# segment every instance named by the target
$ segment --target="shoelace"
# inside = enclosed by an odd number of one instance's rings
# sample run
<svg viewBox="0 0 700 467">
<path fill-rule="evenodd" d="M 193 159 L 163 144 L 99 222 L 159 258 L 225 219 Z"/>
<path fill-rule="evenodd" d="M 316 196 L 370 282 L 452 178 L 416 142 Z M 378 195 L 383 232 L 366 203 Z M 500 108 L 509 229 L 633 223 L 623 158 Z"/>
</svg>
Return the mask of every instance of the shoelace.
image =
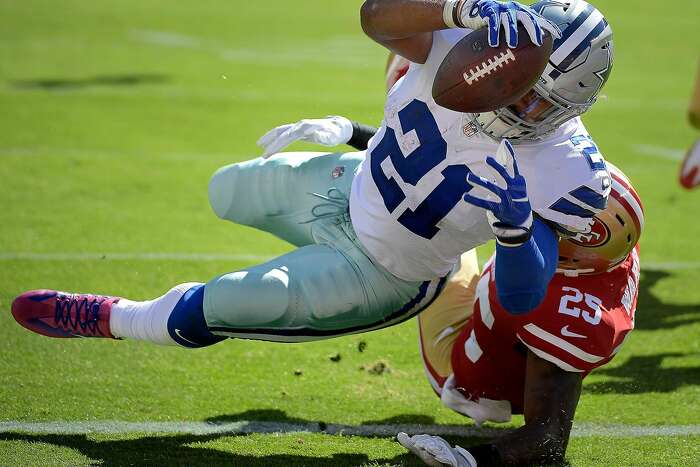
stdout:
<svg viewBox="0 0 700 467">
<path fill-rule="evenodd" d="M 308 193 L 311 195 L 325 201 L 314 206 L 311 211 L 313 218 L 299 223 L 303 224 L 308 224 L 320 220 L 344 215 L 347 211 L 349 202 L 347 196 L 337 188 L 333 187 L 328 190 L 327 195 L 323 195 L 318 193 Z"/>
<path fill-rule="evenodd" d="M 56 323 L 61 325 L 67 329 L 75 329 L 78 327 L 83 331 L 87 330 L 93 334 L 98 333 L 104 335 L 98 327 L 99 313 L 101 305 L 107 297 L 99 296 L 60 295 L 59 295 L 56 297 L 55 314 L 54 318 Z M 71 312 L 75 306 L 75 313 Z"/>
</svg>

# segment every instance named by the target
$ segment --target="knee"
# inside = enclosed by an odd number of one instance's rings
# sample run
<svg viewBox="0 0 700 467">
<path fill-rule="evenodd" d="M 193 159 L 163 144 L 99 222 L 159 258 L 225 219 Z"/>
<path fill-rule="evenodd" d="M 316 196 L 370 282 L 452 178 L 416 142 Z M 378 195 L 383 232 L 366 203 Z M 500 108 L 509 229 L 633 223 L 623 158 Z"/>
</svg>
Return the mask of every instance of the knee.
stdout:
<svg viewBox="0 0 700 467">
<path fill-rule="evenodd" d="M 217 323 L 224 326 L 236 328 L 275 327 L 287 325 L 290 318 L 287 313 L 290 305 L 289 278 L 285 270 L 274 268 L 267 271 L 243 271 L 226 274 L 215 279 L 207 284 L 207 304 L 208 316 L 212 315 Z"/>
<path fill-rule="evenodd" d="M 230 215 L 234 205 L 239 168 L 238 163 L 220 168 L 214 173 L 210 180 L 208 188 L 208 194 L 210 205 L 217 216 L 222 219 L 230 219 Z"/>
</svg>

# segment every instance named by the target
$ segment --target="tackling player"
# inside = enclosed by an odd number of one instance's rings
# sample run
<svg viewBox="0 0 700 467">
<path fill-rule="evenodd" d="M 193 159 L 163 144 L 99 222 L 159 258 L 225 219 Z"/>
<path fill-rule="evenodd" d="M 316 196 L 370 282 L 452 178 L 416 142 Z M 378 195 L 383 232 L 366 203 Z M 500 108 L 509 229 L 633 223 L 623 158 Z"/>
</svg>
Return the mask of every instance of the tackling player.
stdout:
<svg viewBox="0 0 700 467">
<path fill-rule="evenodd" d="M 218 276 L 207 283 L 182 283 L 155 300 L 140 302 L 120 298 L 42 290 L 25 293 L 13 301 L 12 314 L 25 328 L 53 337 L 100 337 L 141 339 L 159 344 L 194 348 L 212 345 L 228 337 L 290 342 L 313 340 L 383 328 L 410 319 L 437 297 L 461 254 L 495 237 L 499 264 L 496 281 L 500 301 L 510 313 L 526 313 L 541 303 L 556 265 L 559 234 L 568 235 L 589 231 L 593 216 L 605 207 L 611 183 L 603 158 L 578 116 L 590 108 L 612 69 L 612 31 L 601 13 L 583 0 L 538 3 L 531 9 L 515 2 L 479 1 L 378 0 L 367 2 L 362 10 L 363 26 L 371 37 L 414 60 L 409 71 L 388 96 L 382 125 L 364 153 L 284 153 L 224 167 L 213 176 L 209 186 L 209 203 L 220 218 L 268 231 L 300 248 L 269 262 Z M 522 23 L 535 43 L 541 43 L 544 28 L 557 37 L 550 64 L 538 84 L 519 104 L 487 114 L 466 115 L 438 107 L 430 91 L 436 70 L 452 46 L 474 28 L 489 24 L 491 43 L 498 43 L 502 24 L 508 44 L 516 45 L 518 23 Z M 353 137 L 353 127 L 338 127 L 346 141 Z M 503 137 L 518 145 L 519 160 L 516 165 L 514 148 Z"/>
<path fill-rule="evenodd" d="M 563 461 L 583 378 L 593 370 L 609 362 L 618 352 L 634 326 L 640 268 L 637 244 L 644 224 L 642 205 L 634 189 L 622 172 L 609 164 L 613 185 L 608 207 L 598 215 L 591 233 L 560 242 L 558 272 L 550 283 L 543 304 L 526 316 L 515 316 L 506 312 L 498 300 L 494 282 L 494 270 L 501 266 L 493 257 L 479 278 L 476 256 L 471 253 L 463 255 L 461 269 L 451 277 L 443 294 L 419 316 L 420 348 L 429 381 L 446 406 L 473 419 L 479 425 L 486 421 L 502 423 L 510 421 L 512 414 L 525 414 L 525 426 L 485 444 L 469 448 L 453 447 L 437 436 L 399 434 L 398 441 L 430 465 L 447 465 L 464 467 L 559 463 Z"/>
</svg>

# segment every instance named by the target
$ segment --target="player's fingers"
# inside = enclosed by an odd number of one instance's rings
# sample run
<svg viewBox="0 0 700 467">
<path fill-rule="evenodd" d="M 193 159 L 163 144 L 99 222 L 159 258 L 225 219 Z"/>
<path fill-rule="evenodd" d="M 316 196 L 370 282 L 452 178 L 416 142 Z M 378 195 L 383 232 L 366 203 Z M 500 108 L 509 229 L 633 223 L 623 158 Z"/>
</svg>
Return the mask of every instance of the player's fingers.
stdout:
<svg viewBox="0 0 700 467">
<path fill-rule="evenodd" d="M 547 19 L 542 17 L 537 17 L 537 22 L 539 26 L 543 29 L 548 31 L 552 35 L 554 39 L 559 39 L 563 36 L 561 30 L 558 26 Z"/>
<path fill-rule="evenodd" d="M 476 175 L 470 172 L 467 176 L 467 180 L 470 184 L 479 186 L 487 190 L 492 192 L 500 197 L 503 190 L 495 184 L 485 178 Z"/>
<path fill-rule="evenodd" d="M 413 444 L 412 440 L 410 436 L 404 432 L 399 432 L 396 437 L 398 442 L 404 447 L 407 449 L 412 450 Z"/>
<path fill-rule="evenodd" d="M 540 46 L 543 44 L 543 31 L 538 23 L 536 18 L 528 11 L 517 11 L 517 17 L 518 21 L 523 25 L 527 32 L 531 40 L 535 45 Z"/>
<path fill-rule="evenodd" d="M 492 47 L 498 47 L 500 43 L 499 36 L 501 23 L 496 13 L 490 10 L 487 17 L 488 18 L 489 36 L 489 45 Z"/>
<path fill-rule="evenodd" d="M 498 173 L 504 180 L 508 184 L 512 183 L 512 178 L 505 167 L 497 161 L 492 157 L 487 157 L 486 162 L 491 167 L 498 172 Z"/>
<path fill-rule="evenodd" d="M 264 152 L 263 157 L 266 158 L 272 155 L 281 151 L 299 138 L 295 135 L 292 127 L 280 135 L 266 147 Z"/>
<path fill-rule="evenodd" d="M 273 141 L 281 134 L 290 128 L 294 124 L 286 124 L 288 125 L 283 125 L 272 129 L 259 138 L 256 144 L 261 147 L 265 147 L 269 145 Z"/>
<path fill-rule="evenodd" d="M 514 177 L 520 176 L 520 173 L 514 148 L 509 140 L 505 139 L 502 144 L 510 157 L 511 162 L 513 167 Z"/>
<path fill-rule="evenodd" d="M 463 200 L 468 203 L 486 210 L 491 211 L 495 209 L 494 203 L 471 195 L 467 193 L 463 195 Z"/>
<path fill-rule="evenodd" d="M 518 43 L 517 17 L 515 11 L 511 9 L 509 9 L 502 13 L 501 14 L 501 21 L 505 32 L 505 36 L 506 42 L 509 48 L 516 48 Z"/>
</svg>

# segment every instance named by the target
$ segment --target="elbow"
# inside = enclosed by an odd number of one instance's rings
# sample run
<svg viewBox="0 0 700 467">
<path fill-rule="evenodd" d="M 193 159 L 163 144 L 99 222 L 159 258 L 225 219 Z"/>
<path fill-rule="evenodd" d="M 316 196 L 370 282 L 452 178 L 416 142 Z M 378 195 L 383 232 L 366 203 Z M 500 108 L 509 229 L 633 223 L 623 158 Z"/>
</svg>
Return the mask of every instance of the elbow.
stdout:
<svg viewBox="0 0 700 467">
<path fill-rule="evenodd" d="M 378 15 L 379 5 L 379 0 L 365 0 L 360 9 L 360 14 L 361 26 L 366 35 L 373 39 L 376 38 L 376 19 Z"/>
<path fill-rule="evenodd" d="M 498 298 L 500 303 L 507 312 L 512 315 L 521 315 L 529 313 L 539 307 L 543 301 L 546 295 L 546 289 L 524 293 L 513 293 L 505 294 L 498 292 Z"/>
</svg>

